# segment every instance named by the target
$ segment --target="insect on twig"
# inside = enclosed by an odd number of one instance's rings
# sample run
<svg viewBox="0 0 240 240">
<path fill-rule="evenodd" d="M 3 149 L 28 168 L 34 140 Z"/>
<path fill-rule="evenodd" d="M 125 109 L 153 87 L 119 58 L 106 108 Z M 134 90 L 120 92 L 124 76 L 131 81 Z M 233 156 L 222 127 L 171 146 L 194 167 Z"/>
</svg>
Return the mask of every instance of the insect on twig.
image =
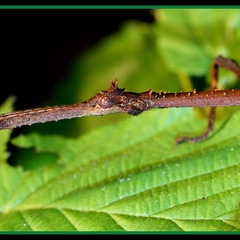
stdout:
<svg viewBox="0 0 240 240">
<path fill-rule="evenodd" d="M 210 107 L 208 126 L 207 130 L 201 135 L 194 137 L 181 137 L 177 138 L 175 143 L 178 144 L 182 142 L 197 142 L 206 139 L 209 134 L 213 129 L 215 116 L 215 108 L 218 106 L 240 106 L 240 90 L 217 90 L 218 68 L 219 66 L 231 71 L 240 78 L 240 68 L 236 61 L 219 56 L 214 59 L 211 69 L 211 91 L 199 91 L 174 93 L 154 92 L 151 90 L 139 93 L 131 92 L 126 92 L 125 89 L 118 88 L 118 84 L 117 80 L 111 82 L 109 89 L 100 92 L 88 100 L 81 103 L 76 104 L 48 107 L 31 109 L 2 114 L 0 116 L 0 129 L 16 128 L 21 126 L 60 120 L 93 115 L 98 116 L 115 113 L 127 113 L 131 115 L 138 115 L 143 112 L 155 108 L 188 107 Z"/>
</svg>

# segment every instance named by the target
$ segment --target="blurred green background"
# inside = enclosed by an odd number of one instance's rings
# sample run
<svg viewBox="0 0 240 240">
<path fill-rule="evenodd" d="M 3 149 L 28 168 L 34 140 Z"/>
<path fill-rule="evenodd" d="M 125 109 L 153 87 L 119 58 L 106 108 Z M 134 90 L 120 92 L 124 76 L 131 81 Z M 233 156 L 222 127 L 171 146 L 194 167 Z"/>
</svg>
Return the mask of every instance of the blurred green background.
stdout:
<svg viewBox="0 0 240 240">
<path fill-rule="evenodd" d="M 149 90 L 158 91 L 162 90 L 176 92 L 181 90 L 185 91 L 210 89 L 210 70 L 213 59 L 220 54 L 240 61 L 240 49 L 238 48 L 240 36 L 240 9 L 187 9 L 179 8 L 177 9 L 155 9 L 147 10 L 152 19 L 148 21 L 134 20 L 127 20 L 121 24 L 118 30 L 105 36 L 74 60 L 63 78 L 55 85 L 48 98 L 43 100 L 40 106 L 74 103 L 81 102 L 91 97 L 100 91 L 108 88 L 111 80 L 118 79 L 120 89 L 126 87 L 127 91 L 141 92 Z M 44 134 L 58 134 L 70 137 L 75 137 L 88 132 L 95 128 L 131 117 L 123 114 L 116 114 L 100 117 L 89 117 L 35 125 L 21 129 L 21 133 L 38 132 Z M 218 88 L 238 88 L 239 84 L 233 74 L 221 69 Z M 14 164 L 23 164 L 20 159 L 26 161 L 27 155 L 26 150 L 14 154 Z M 225 117 L 238 108 L 225 108 L 224 114 L 220 107 L 218 111 L 218 117 Z M 199 108 L 196 112 L 196 117 L 206 118 L 207 111 Z M 93 10 L 88 13 L 93 16 L 95 11 L 102 10 Z M 84 24 L 88 25 L 87 19 Z M 161 110 L 158 115 L 161 117 Z M 110 25 L 111 19 L 108 19 Z"/>
</svg>

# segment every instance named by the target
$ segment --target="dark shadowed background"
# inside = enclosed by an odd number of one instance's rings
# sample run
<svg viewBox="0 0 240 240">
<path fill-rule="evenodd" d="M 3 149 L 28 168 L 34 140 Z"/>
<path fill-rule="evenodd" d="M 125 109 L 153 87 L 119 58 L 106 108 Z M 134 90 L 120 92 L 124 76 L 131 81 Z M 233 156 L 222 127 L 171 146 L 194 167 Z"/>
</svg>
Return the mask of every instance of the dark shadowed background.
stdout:
<svg viewBox="0 0 240 240">
<path fill-rule="evenodd" d="M 135 19 L 148 22 L 151 22 L 153 19 L 149 10 L 45 10 L 22 10 L 0 10 L 0 19 L 1 23 L 0 34 L 0 44 L 1 48 L 0 59 L 0 80 L 1 78 L 0 99 L 1 104 L 10 94 L 16 96 L 15 108 L 19 110 L 27 108 L 37 107 L 39 103 L 48 98 L 57 82 L 63 78 L 74 60 L 78 56 L 104 37 L 118 30 L 122 23 L 129 19 Z"/>
</svg>

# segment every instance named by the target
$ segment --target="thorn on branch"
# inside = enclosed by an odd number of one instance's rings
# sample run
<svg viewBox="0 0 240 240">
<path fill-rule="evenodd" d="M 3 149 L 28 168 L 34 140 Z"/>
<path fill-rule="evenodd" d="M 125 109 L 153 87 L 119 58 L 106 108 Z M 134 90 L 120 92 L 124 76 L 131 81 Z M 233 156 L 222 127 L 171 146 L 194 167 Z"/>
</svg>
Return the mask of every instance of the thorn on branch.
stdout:
<svg viewBox="0 0 240 240">
<path fill-rule="evenodd" d="M 148 91 L 149 97 L 150 101 L 152 99 L 152 95 L 153 91 L 151 89 Z"/>
<path fill-rule="evenodd" d="M 125 90 L 125 88 L 120 89 L 119 87 L 118 89 L 118 80 L 116 79 L 115 81 L 111 81 L 109 89 L 106 91 L 110 92 L 123 93 Z"/>
</svg>

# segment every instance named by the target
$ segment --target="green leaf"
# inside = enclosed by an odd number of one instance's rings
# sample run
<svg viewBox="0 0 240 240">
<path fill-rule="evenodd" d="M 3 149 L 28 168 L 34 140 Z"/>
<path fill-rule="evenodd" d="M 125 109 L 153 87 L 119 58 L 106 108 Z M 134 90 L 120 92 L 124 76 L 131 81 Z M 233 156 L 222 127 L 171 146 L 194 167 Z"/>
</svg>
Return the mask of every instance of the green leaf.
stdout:
<svg viewBox="0 0 240 240">
<path fill-rule="evenodd" d="M 202 76 L 209 72 L 211 63 L 214 58 L 220 54 L 232 58 L 239 59 L 240 51 L 238 47 L 238 42 L 240 35 L 239 9 L 164 9 L 154 11 L 157 21 L 155 32 L 158 36 L 157 45 L 159 52 L 163 56 L 168 67 L 179 74 L 180 72 L 196 76 Z"/>
<path fill-rule="evenodd" d="M 7 151 L 7 144 L 10 138 L 10 137 L 12 130 L 8 129 L 0 131 L 0 163 L 5 162 L 9 156 L 9 153 Z M 3 113 L 11 112 L 13 109 L 14 97 L 9 97 L 0 107 L 0 114 Z"/>
<path fill-rule="evenodd" d="M 218 121 L 214 131 L 210 138 L 204 142 L 192 144 L 188 143 L 175 146 L 174 141 L 176 137 L 182 134 L 194 135 L 202 132 L 206 126 L 206 120 L 196 119 L 191 109 L 164 109 L 147 112 L 137 117 L 130 117 L 125 120 L 90 132 L 76 139 L 67 139 L 55 136 L 44 136 L 33 134 L 26 136 L 20 136 L 12 140 L 15 145 L 21 147 L 34 147 L 40 152 L 49 152 L 58 154 L 58 165 L 52 165 L 25 172 L 7 167 L 0 172 L 1 182 L 6 184 L 11 180 L 10 184 L 1 188 L 1 196 L 5 196 L 1 203 L 0 230 L 38 231 L 42 230 L 55 231 L 199 231 L 226 231 L 239 230 L 240 168 L 240 162 L 238 157 L 240 149 L 240 129 L 233 126 L 238 126 L 240 115 L 239 111 L 224 123 Z M 16 172 L 13 179 L 13 174 L 7 174 L 10 170 Z"/>
</svg>

